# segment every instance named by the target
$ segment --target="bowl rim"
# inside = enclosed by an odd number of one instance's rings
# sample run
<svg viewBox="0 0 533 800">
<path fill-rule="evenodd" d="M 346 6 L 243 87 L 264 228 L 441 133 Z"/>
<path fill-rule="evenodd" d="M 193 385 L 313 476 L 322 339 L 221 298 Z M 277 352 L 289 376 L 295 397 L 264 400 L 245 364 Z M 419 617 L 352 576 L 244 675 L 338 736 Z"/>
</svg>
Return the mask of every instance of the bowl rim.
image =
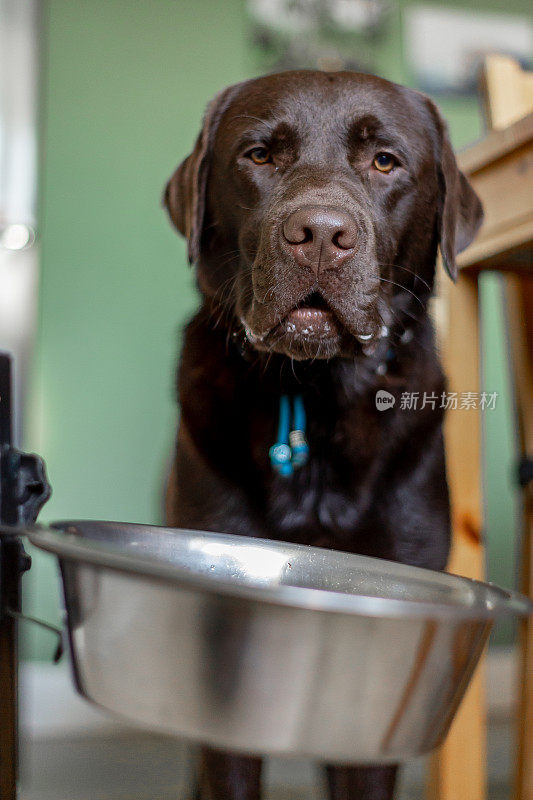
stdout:
<svg viewBox="0 0 533 800">
<path fill-rule="evenodd" d="M 56 520 L 47 526 L 38 524 L 19 533 L 27 535 L 33 545 L 57 556 L 60 561 L 79 562 L 170 584 L 183 588 L 243 600 L 306 610 L 366 617 L 421 619 L 475 620 L 490 622 L 500 617 L 510 615 L 527 616 L 533 613 L 533 602 L 523 595 L 488 582 L 483 582 L 450 573 L 440 572 L 378 558 L 347 553 L 350 557 L 367 562 L 382 562 L 427 579 L 438 575 L 440 580 L 492 593 L 494 601 L 490 606 L 484 601 L 471 605 L 465 605 L 412 599 L 379 597 L 285 584 L 255 586 L 248 583 L 226 580 L 218 576 L 194 573 L 146 554 L 133 555 L 121 549 L 76 534 L 76 529 L 85 525 L 118 526 L 125 528 L 152 528 L 174 534 L 185 533 L 217 540 L 244 541 L 258 545 L 287 547 L 294 551 L 320 551 L 321 556 L 330 552 L 337 554 L 341 551 L 237 534 L 226 534 L 193 529 L 106 520 Z"/>
</svg>

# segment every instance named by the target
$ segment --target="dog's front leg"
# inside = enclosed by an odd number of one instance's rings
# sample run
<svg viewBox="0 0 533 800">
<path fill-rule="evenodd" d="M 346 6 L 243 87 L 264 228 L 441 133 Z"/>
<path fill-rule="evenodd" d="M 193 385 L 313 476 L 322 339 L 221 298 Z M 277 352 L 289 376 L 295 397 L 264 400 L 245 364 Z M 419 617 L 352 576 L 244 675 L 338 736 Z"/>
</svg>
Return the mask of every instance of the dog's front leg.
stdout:
<svg viewBox="0 0 533 800">
<path fill-rule="evenodd" d="M 260 800 L 261 794 L 261 774 L 262 762 L 261 758 L 243 756 L 222 752 L 205 747 L 200 750 L 199 777 L 199 800 Z"/>
<path fill-rule="evenodd" d="M 193 440 L 182 421 L 179 433 L 176 458 L 168 479 L 166 499 L 166 524 L 194 529 L 261 536 L 261 531 L 248 507 L 247 498 L 240 487 L 231 488 L 227 481 L 209 468 L 193 445 Z M 261 772 L 262 762 L 260 758 L 247 757 L 204 747 L 200 748 L 194 800 L 261 800 Z M 212 647 L 211 658 L 216 663 L 216 641 L 206 633 Z"/>
<path fill-rule="evenodd" d="M 327 766 L 326 771 L 330 800 L 393 800 L 398 766 L 371 767 L 349 767 Z"/>
</svg>

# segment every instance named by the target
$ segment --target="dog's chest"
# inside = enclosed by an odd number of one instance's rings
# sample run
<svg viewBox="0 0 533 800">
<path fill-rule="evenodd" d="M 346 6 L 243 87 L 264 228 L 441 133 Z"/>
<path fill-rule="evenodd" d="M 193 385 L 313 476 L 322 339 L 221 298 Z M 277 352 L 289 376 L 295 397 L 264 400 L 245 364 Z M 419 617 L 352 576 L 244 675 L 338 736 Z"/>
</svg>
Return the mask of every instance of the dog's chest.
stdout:
<svg viewBox="0 0 533 800">
<path fill-rule="evenodd" d="M 358 538 L 364 520 L 372 504 L 376 476 L 382 469 L 385 452 L 383 445 L 383 432 L 370 416 L 365 415 L 363 407 L 340 414 L 333 425 L 328 418 L 309 420 L 309 461 L 288 477 L 271 473 L 267 486 L 265 500 L 267 524 L 276 532 L 276 538 L 298 541 L 316 545 L 359 549 Z"/>
</svg>

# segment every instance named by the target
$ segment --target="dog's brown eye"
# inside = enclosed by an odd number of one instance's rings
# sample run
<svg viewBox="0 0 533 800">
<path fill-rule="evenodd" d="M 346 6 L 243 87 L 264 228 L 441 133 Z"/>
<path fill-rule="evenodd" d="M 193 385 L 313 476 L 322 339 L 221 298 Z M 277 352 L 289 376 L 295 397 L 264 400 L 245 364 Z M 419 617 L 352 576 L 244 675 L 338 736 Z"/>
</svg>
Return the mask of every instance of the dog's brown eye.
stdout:
<svg viewBox="0 0 533 800">
<path fill-rule="evenodd" d="M 272 161 L 270 152 L 267 148 L 261 147 L 257 147 L 250 150 L 247 154 L 248 156 L 255 164 L 260 165 L 268 163 Z"/>
<path fill-rule="evenodd" d="M 374 159 L 373 164 L 376 169 L 381 172 L 385 173 L 389 173 L 396 165 L 396 159 L 392 155 L 388 153 L 383 152 L 377 154 Z"/>
</svg>

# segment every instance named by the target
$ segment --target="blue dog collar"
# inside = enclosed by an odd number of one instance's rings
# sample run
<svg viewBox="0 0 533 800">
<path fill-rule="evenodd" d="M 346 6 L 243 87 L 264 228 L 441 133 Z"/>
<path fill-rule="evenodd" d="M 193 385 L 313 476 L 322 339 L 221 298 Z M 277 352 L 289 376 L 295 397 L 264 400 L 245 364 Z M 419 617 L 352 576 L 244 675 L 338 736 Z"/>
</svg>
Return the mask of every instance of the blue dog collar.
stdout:
<svg viewBox="0 0 533 800">
<path fill-rule="evenodd" d="M 281 476 L 291 476 L 294 470 L 302 466 L 308 461 L 309 449 L 306 437 L 306 415 L 302 395 L 296 395 L 293 399 L 293 406 L 291 415 L 291 402 L 288 395 L 281 395 L 280 400 L 277 442 L 270 448 L 269 455 L 272 466 Z"/>
</svg>

